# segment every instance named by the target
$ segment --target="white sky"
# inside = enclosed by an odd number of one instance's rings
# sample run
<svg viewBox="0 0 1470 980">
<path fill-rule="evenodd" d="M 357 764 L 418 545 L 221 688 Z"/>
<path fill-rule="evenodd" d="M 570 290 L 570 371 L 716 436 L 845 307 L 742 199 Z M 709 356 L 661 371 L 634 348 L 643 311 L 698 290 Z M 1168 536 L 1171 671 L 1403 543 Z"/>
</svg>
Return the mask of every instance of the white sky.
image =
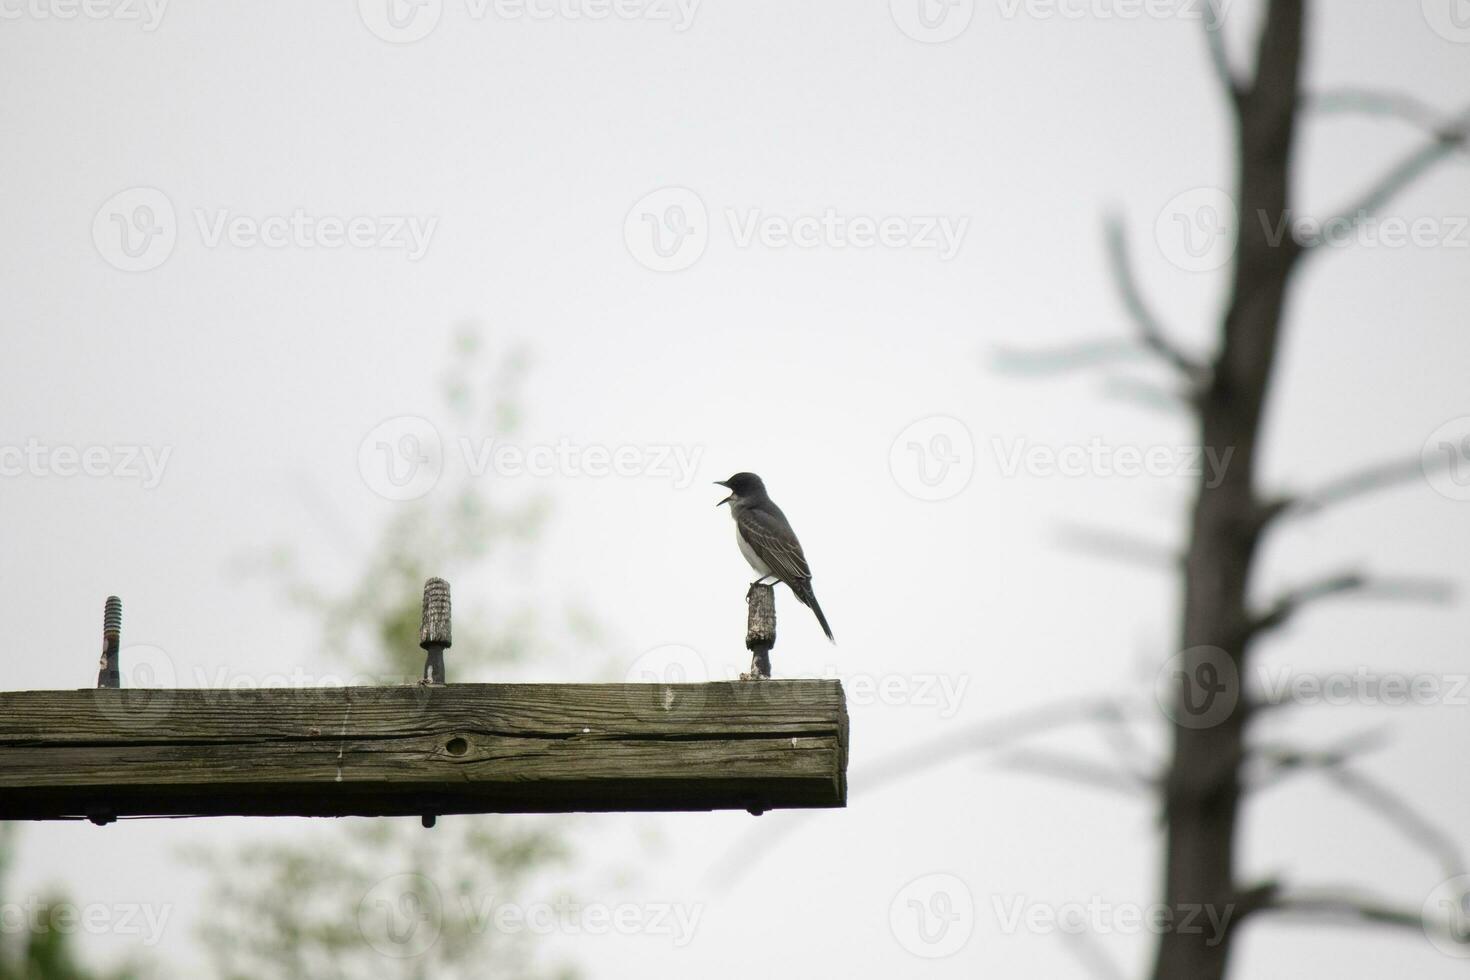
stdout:
<svg viewBox="0 0 1470 980">
<path fill-rule="evenodd" d="M 1007 474 L 1003 456 L 1017 447 L 1183 446 L 1184 424 L 1104 397 L 1094 378 L 1033 382 L 989 370 L 993 346 L 1043 346 L 1124 331 L 1104 263 L 1099 219 L 1112 206 L 1128 217 L 1140 278 L 1186 345 L 1207 345 L 1223 277 L 1179 270 L 1154 239 L 1155 221 L 1181 191 L 1230 184 L 1228 129 L 1193 19 L 1124 19 L 1104 0 L 1049 18 L 1045 4 L 980 3 L 966 31 L 944 45 L 911 40 L 883 2 L 703 2 L 684 32 L 665 21 L 509 18 L 446 0 L 438 26 L 418 43 L 386 44 L 349 3 L 168 6 L 159 24 L 38 18 L 62 0 L 0 0 L 0 332 L 0 445 L 144 446 L 171 451 L 161 482 L 31 473 L 0 479 L 0 614 L 10 646 L 0 688 L 89 687 L 103 596 L 124 596 L 126 641 L 158 645 L 186 679 L 223 666 L 254 678 L 314 665 L 315 630 L 263 585 L 240 585 L 227 566 L 261 543 L 285 542 L 330 569 L 339 535 L 362 544 L 394 510 L 359 473 L 358 444 L 385 418 L 426 416 L 451 448 L 458 433 L 438 394 L 455 323 L 472 318 L 534 351 L 521 445 L 674 446 L 700 455 L 691 486 L 658 477 L 492 477 L 551 494 L 556 512 L 530 580 L 542 596 L 590 605 L 627 665 L 665 643 L 692 647 L 717 674 L 739 666 L 745 576 L 712 481 L 744 468 L 761 473 L 803 537 L 839 647 L 827 647 L 810 616 L 783 593 L 778 675 L 817 675 L 966 685 L 954 715 L 917 703 L 852 703 L 852 801 L 846 812 L 761 817 L 771 843 L 751 845 L 748 814 L 653 816 L 668 845 L 631 888 L 636 900 L 704 903 L 696 940 L 677 952 L 655 937 L 557 938 L 591 976 L 788 974 L 819 950 L 827 976 L 1084 975 L 1061 937 L 1004 930 L 996 904 L 1155 900 L 1156 816 L 1144 805 L 965 761 L 866 793 L 863 772 L 887 754 L 1053 698 L 1146 690 L 1175 630 L 1173 581 L 1057 548 L 1058 527 L 1080 521 L 1165 541 L 1179 534 L 1186 479 Z M 1419 450 L 1434 430 L 1468 414 L 1466 302 L 1470 184 L 1461 158 L 1394 203 L 1391 216 L 1434 219 L 1446 245 L 1337 249 L 1299 279 L 1270 415 L 1268 477 L 1293 486 Z M 180 845 L 225 846 L 293 823 L 181 822 L 26 826 L 13 895 L 61 884 L 87 901 L 178 905 L 158 950 L 181 967 L 202 958 L 192 927 L 201 882 L 176 857 Z M 1320 784 L 1305 779 L 1249 808 L 1242 853 L 1248 873 L 1373 886 L 1415 908 L 1443 876 L 1429 860 Z M 1470 511 L 1424 482 L 1289 531 L 1267 548 L 1260 590 L 1355 565 L 1465 581 Z M 1384 3 L 1313 3 L 1310 86 L 1386 86 L 1451 111 L 1470 83 L 1470 45 L 1443 25 L 1437 1 Z M 1272 669 L 1397 671 L 1442 677 L 1466 670 L 1464 609 L 1344 606 L 1311 614 L 1264 655 Z M 1305 709 L 1293 726 L 1317 741 L 1381 722 L 1394 736 L 1368 767 L 1466 839 L 1463 707 Z M 1458 977 L 1462 967 L 1416 935 L 1261 925 L 1238 948 L 1240 976 Z M 847 216 L 969 219 L 955 258 L 915 249 L 740 246 L 727 217 L 820 215 Z M 293 214 L 322 217 L 405 215 L 436 223 L 422 259 L 391 249 L 211 246 L 199 220 Z M 1401 123 L 1334 118 L 1310 121 L 1301 149 L 1300 206 L 1326 214 L 1413 144 Z M 917 959 L 890 931 L 889 908 L 909 880 L 934 872 L 960 877 L 976 899 L 972 938 L 951 958 Z M 708 248 L 688 270 L 658 274 L 638 264 L 624 239 L 624 218 L 643 196 L 666 186 L 692 189 L 709 212 Z M 176 247 L 157 269 L 123 273 L 93 244 L 93 220 L 115 194 L 137 186 L 162 190 L 176 212 Z M 936 415 L 963 421 L 974 479 L 944 502 L 917 501 L 890 472 L 890 445 L 909 424 Z M 715 889 L 707 872 L 737 842 L 766 852 L 734 888 Z M 1100 943 L 1134 975 L 1148 962 L 1148 936 L 1104 935 Z M 1229 37 L 1241 64 L 1255 4 L 1232 10 Z M 585 818 L 588 839 L 621 835 L 627 818 Z M 106 936 L 81 943 L 95 959 L 117 956 L 127 941 Z M 1047 743 L 1099 752 L 1090 731 Z M 561 661 L 530 676 L 588 680 Z"/>
</svg>

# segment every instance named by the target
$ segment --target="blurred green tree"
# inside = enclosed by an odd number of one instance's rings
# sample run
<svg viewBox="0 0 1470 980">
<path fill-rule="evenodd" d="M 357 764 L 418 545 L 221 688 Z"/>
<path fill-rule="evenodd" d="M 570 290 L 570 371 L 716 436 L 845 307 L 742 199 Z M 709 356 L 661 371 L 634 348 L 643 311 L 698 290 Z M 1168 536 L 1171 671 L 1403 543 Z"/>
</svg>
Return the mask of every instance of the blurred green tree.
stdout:
<svg viewBox="0 0 1470 980">
<path fill-rule="evenodd" d="M 210 876 L 209 918 L 202 931 L 219 976 L 231 978 L 430 977 L 574 977 L 574 969 L 541 963 L 527 934 L 492 929 L 492 911 L 518 894 L 533 876 L 569 858 L 565 838 L 569 817 L 478 815 L 444 818 L 431 830 L 410 819 L 352 819 L 310 828 L 286 842 L 250 842 L 228 855 L 197 855 Z M 547 517 L 546 501 L 537 494 L 509 500 L 470 477 L 455 485 L 448 473 L 433 492 L 416 501 L 397 503 L 350 588 L 340 592 L 324 588 L 301 574 L 295 554 L 279 549 L 264 562 L 265 572 L 282 585 L 289 600 L 322 623 L 324 656 L 353 671 L 356 683 L 414 683 L 422 672 L 423 654 L 418 645 L 421 589 L 427 576 L 442 575 L 454 584 L 454 644 L 447 657 L 450 681 L 489 680 L 525 653 L 535 637 L 538 665 L 556 643 L 528 599 L 498 602 L 492 620 L 481 597 L 514 595 L 518 569 Z M 478 330 L 459 330 L 444 391 L 451 417 L 477 447 L 514 434 L 519 426 L 518 395 L 528 364 L 523 349 L 489 352 Z M 593 644 L 596 635 L 589 618 L 572 612 L 557 629 L 580 648 Z"/>
</svg>

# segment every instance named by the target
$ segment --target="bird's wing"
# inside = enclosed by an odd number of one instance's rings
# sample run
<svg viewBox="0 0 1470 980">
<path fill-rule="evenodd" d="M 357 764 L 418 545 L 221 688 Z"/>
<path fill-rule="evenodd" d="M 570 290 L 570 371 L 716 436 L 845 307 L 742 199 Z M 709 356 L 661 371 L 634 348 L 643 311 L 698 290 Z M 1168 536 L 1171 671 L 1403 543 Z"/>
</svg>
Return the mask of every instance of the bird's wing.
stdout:
<svg viewBox="0 0 1470 980">
<path fill-rule="evenodd" d="M 758 557 L 770 568 L 772 573 L 787 581 L 811 578 L 811 573 L 798 540 L 783 516 L 756 508 L 745 508 L 736 516 L 739 532 Z"/>
</svg>

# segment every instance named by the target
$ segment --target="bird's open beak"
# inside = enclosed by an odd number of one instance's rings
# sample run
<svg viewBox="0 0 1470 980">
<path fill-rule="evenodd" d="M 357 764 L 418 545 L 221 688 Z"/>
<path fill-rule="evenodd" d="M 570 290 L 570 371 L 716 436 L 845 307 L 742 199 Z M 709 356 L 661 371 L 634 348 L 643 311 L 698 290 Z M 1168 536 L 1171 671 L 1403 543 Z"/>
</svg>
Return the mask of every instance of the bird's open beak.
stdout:
<svg viewBox="0 0 1470 980">
<path fill-rule="evenodd" d="M 718 502 L 716 506 L 719 506 L 728 503 L 733 500 L 735 495 L 733 493 Z M 729 488 L 729 485 L 727 481 L 714 481 L 715 485 Z"/>
</svg>

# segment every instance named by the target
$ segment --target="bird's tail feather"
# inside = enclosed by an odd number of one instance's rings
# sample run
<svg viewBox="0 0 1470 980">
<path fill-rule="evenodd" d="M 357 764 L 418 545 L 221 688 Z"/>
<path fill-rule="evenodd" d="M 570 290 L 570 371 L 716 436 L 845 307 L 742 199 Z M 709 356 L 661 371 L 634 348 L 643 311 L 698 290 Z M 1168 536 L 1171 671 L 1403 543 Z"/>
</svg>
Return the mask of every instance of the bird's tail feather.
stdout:
<svg viewBox="0 0 1470 980">
<path fill-rule="evenodd" d="M 817 600 L 809 581 L 804 579 L 799 579 L 790 583 L 793 592 L 799 600 L 813 611 L 827 638 L 835 644 L 835 637 Z"/>
</svg>

